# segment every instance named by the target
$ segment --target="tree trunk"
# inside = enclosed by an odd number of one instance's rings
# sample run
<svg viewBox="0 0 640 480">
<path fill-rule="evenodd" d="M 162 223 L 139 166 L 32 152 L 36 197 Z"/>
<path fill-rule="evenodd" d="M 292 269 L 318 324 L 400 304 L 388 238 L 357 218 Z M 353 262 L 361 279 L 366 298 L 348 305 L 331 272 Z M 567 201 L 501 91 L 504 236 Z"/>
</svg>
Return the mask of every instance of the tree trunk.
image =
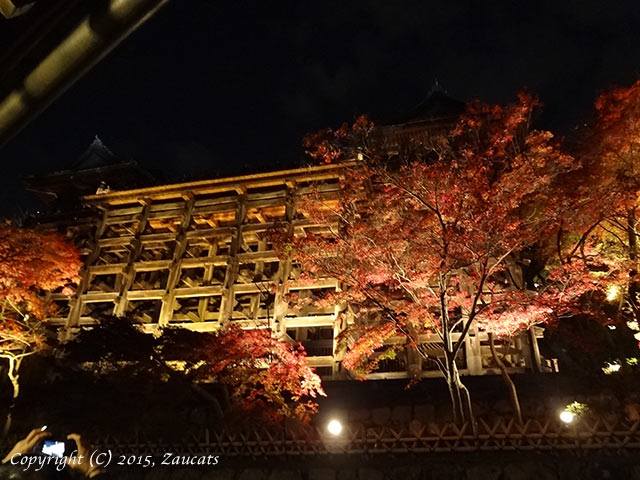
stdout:
<svg viewBox="0 0 640 480">
<path fill-rule="evenodd" d="M 456 396 L 454 392 L 454 388 L 453 383 L 449 377 L 445 376 L 445 380 L 447 383 L 451 401 L 452 413 L 454 423 L 458 424 L 460 421 L 461 411 L 459 407 L 459 402 L 457 402 Z"/>
<path fill-rule="evenodd" d="M 9 434 L 11 428 L 12 422 L 12 411 L 13 405 L 12 405 L 7 413 L 5 420 L 5 423 L 3 429 L 3 435 L 6 436 Z"/>
<path fill-rule="evenodd" d="M 458 386 L 457 388 L 457 383 L 454 377 L 451 372 L 448 372 L 446 380 L 448 384 L 449 389 L 452 401 L 452 407 L 453 419 L 454 423 L 459 424 L 464 423 L 465 419 L 464 411 L 462 405 L 462 400 Z"/>
<path fill-rule="evenodd" d="M 629 256 L 632 261 L 637 260 L 637 239 L 635 229 L 635 209 L 630 209 L 627 215 L 627 229 L 629 245 Z"/>
<path fill-rule="evenodd" d="M 470 395 L 468 390 L 461 380 L 454 358 L 452 351 L 444 349 L 444 362 L 438 362 L 440 372 L 442 373 L 444 379 L 447 383 L 451 401 L 453 420 L 455 424 L 460 425 L 466 422 L 470 422 L 474 435 L 478 433 L 473 412 Z M 418 351 L 424 359 L 430 358 L 418 349 Z"/>
<path fill-rule="evenodd" d="M 12 397 L 13 401 L 18 398 L 20 390 L 19 379 L 19 368 L 21 363 L 21 359 L 10 358 L 9 361 L 8 376 L 11 382 L 13 388 L 13 392 Z"/>
<path fill-rule="evenodd" d="M 637 321 L 639 316 L 639 309 L 636 300 L 638 291 L 637 270 L 638 250 L 636 229 L 635 228 L 635 209 L 630 209 L 627 214 L 627 229 L 629 248 L 629 258 L 631 261 L 633 266 L 629 272 L 629 279 L 627 291 L 627 297 L 635 318 Z"/>
<path fill-rule="evenodd" d="M 514 417 L 521 426 L 523 423 L 519 399 L 516 387 L 509 374 L 504 363 L 500 358 L 496 350 L 494 342 L 494 338 L 492 333 L 488 333 L 489 343 L 492 356 L 499 368 L 503 379 L 508 389 Z"/>
<path fill-rule="evenodd" d="M 9 362 L 7 374 L 11 383 L 13 388 L 11 404 L 7 413 L 3 430 L 4 435 L 8 434 L 10 430 L 12 422 L 12 411 L 15 406 L 16 399 L 18 398 L 20 392 L 19 377 L 19 369 L 22 362 L 22 358 L 8 357 Z"/>
<path fill-rule="evenodd" d="M 223 421 L 225 416 L 224 411 L 218 399 L 213 395 L 208 392 L 194 381 L 188 380 L 176 375 L 176 372 L 168 366 L 162 360 L 155 359 L 155 364 L 165 372 L 171 378 L 177 378 L 181 381 L 186 381 L 193 392 L 205 400 L 209 403 L 218 419 L 218 420 Z"/>
<path fill-rule="evenodd" d="M 461 381 L 458 374 L 458 387 L 461 393 L 461 397 L 463 398 L 463 406 L 466 407 L 466 412 L 467 418 L 471 425 L 474 435 L 477 435 L 477 427 L 474 416 L 473 411 L 470 394 L 468 390 L 465 385 Z"/>
<path fill-rule="evenodd" d="M 455 360 L 460 350 L 455 348 L 452 338 L 449 321 L 446 296 L 446 282 L 441 274 L 439 278 L 440 294 L 440 311 L 442 323 L 442 333 L 444 356 L 443 373 L 448 384 L 453 404 L 453 414 L 455 423 L 459 424 L 470 422 L 474 435 L 478 435 L 474 417 L 469 393 L 465 386 L 462 384 Z M 462 343 L 471 323 L 467 322 L 467 325 L 458 341 Z"/>
<path fill-rule="evenodd" d="M 466 387 L 462 382 L 452 352 L 445 351 L 445 357 L 447 372 L 446 378 L 449 388 L 452 401 L 453 414 L 455 423 L 460 424 L 467 422 L 471 424 L 474 434 L 476 430 L 475 420 L 471 403 L 470 395 Z"/>
<path fill-rule="evenodd" d="M 224 413 L 219 401 L 214 395 L 212 395 L 203 388 L 195 383 L 191 383 L 191 387 L 196 394 L 200 395 L 204 399 L 208 401 L 219 421 L 224 421 Z"/>
</svg>

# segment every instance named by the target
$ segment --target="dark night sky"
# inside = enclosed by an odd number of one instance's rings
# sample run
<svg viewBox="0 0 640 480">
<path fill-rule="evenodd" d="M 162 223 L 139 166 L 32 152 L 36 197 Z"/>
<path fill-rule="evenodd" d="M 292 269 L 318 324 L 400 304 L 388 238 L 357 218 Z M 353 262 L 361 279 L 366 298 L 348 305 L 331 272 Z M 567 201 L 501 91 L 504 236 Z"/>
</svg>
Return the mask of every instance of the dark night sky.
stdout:
<svg viewBox="0 0 640 480">
<path fill-rule="evenodd" d="M 585 118 L 597 93 L 610 86 L 633 83 L 640 71 L 640 2 L 634 1 L 439 1 L 293 1 L 289 2 L 189 0 L 173 0 L 50 107 L 0 153 L 4 166 L 0 197 L 5 209 L 15 208 L 22 175 L 67 167 L 82 153 L 96 134 L 119 156 L 134 159 L 146 167 L 161 170 L 169 181 L 288 167 L 300 159 L 300 139 L 304 133 L 352 119 L 356 113 L 368 113 L 376 121 L 385 121 L 407 112 L 424 98 L 436 79 L 451 95 L 464 101 L 475 97 L 490 102 L 509 102 L 523 84 L 539 95 L 546 106 L 540 124 L 564 132 Z"/>
</svg>

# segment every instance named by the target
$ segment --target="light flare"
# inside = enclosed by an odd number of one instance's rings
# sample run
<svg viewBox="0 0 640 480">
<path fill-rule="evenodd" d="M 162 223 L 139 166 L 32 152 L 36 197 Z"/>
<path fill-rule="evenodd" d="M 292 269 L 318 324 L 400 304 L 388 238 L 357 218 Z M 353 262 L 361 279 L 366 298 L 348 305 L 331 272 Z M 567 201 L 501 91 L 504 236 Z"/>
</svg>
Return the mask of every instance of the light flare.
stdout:
<svg viewBox="0 0 640 480">
<path fill-rule="evenodd" d="M 341 422 L 335 419 L 333 419 L 328 423 L 327 428 L 328 432 L 333 436 L 337 436 L 341 434 L 343 428 Z"/>
</svg>

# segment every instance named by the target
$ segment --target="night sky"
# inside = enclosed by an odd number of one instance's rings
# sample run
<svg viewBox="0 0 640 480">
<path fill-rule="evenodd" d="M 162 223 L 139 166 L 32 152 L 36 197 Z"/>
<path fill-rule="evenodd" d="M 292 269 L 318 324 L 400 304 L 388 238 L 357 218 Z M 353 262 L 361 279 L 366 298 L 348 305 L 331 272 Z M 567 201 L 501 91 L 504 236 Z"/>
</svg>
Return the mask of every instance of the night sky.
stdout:
<svg viewBox="0 0 640 480">
<path fill-rule="evenodd" d="M 18 193 L 23 175 L 61 169 L 73 163 L 97 134 L 112 151 L 123 159 L 134 159 L 145 167 L 161 171 L 168 182 L 296 166 L 301 160 L 300 138 L 307 132 L 351 120 L 357 113 L 367 113 L 380 124 L 403 115 L 423 100 L 436 80 L 452 96 L 461 100 L 477 98 L 490 102 L 508 102 L 524 84 L 542 98 L 545 108 L 538 125 L 566 134 L 573 125 L 584 121 L 598 92 L 611 86 L 631 84 L 640 74 L 640 2 L 634 1 L 436 1 L 255 1 L 173 0 L 54 103 L 0 152 L 4 165 L 0 194 L 5 212 L 28 204 Z"/>
</svg>

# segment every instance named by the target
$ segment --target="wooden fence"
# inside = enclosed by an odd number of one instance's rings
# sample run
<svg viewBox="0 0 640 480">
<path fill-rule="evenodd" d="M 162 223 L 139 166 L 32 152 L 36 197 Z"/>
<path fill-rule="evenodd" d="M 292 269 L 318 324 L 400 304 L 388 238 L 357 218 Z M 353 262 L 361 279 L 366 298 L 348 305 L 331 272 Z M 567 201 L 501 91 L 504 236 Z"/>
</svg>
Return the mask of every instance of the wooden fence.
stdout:
<svg viewBox="0 0 640 480">
<path fill-rule="evenodd" d="M 421 424 L 415 421 L 406 427 L 367 427 L 360 424 L 346 424 L 340 435 L 333 437 L 322 427 L 310 427 L 296 430 L 281 428 L 247 430 L 243 431 L 216 431 L 205 430 L 199 435 L 171 441 L 147 438 L 140 435 L 134 438 L 107 437 L 93 440 L 94 446 L 99 449 L 109 449 L 113 454 L 150 455 L 160 456 L 166 452 L 185 455 L 214 454 L 226 457 L 248 457 L 344 454 L 435 453 L 499 451 L 532 451 L 603 450 L 619 453 L 625 451 L 637 453 L 640 449 L 640 421 L 611 423 L 604 420 L 582 420 L 568 426 L 555 419 L 542 421 L 529 420 L 522 426 L 511 420 L 498 420 L 491 422 L 480 419 L 477 425 L 477 435 L 473 433 L 470 425 L 457 426 L 453 424 Z M 8 450 L 13 439 L 4 438 L 2 444 Z"/>
</svg>

